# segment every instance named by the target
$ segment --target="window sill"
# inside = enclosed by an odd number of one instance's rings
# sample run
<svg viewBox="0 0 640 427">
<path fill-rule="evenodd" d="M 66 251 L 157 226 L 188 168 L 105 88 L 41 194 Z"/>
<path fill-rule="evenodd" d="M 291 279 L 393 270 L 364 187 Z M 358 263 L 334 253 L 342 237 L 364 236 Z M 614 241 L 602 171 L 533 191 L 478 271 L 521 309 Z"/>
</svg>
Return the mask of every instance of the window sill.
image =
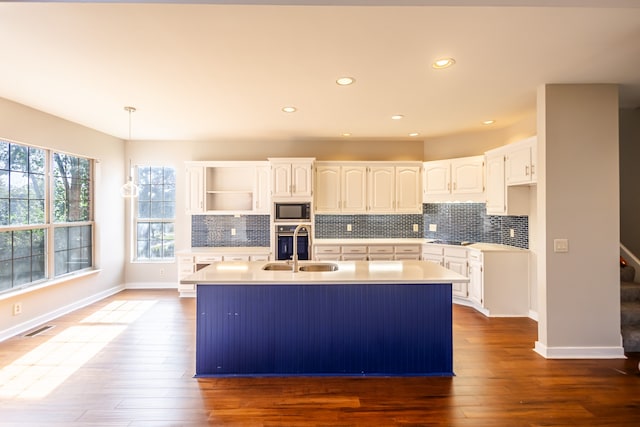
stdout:
<svg viewBox="0 0 640 427">
<path fill-rule="evenodd" d="M 10 299 L 52 286 L 78 279 L 94 275 L 99 273 L 102 269 L 93 269 L 91 270 L 87 270 L 76 273 L 71 273 L 67 275 L 44 281 L 35 285 L 29 286 L 12 291 L 7 291 L 1 294 L 0 295 L 0 301 Z"/>
</svg>

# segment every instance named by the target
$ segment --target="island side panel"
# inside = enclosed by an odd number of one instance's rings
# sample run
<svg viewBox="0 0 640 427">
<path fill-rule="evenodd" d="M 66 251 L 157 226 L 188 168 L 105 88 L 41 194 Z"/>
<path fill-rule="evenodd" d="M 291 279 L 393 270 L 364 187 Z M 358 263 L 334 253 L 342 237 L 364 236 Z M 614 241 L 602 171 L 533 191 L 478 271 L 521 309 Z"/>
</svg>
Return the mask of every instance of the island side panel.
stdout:
<svg viewBox="0 0 640 427">
<path fill-rule="evenodd" d="M 197 285 L 196 376 L 260 375 L 453 375 L 451 289 L 450 284 L 282 285 Z"/>
</svg>

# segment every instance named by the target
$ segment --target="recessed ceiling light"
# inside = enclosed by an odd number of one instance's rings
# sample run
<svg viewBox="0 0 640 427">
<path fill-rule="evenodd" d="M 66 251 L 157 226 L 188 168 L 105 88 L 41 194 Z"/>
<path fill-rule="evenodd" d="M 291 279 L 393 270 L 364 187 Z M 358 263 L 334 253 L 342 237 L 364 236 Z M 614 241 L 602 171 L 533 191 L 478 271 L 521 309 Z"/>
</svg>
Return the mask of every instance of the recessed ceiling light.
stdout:
<svg viewBox="0 0 640 427">
<path fill-rule="evenodd" d="M 442 69 L 447 68 L 455 64 L 455 60 L 452 58 L 440 58 L 442 59 L 437 59 L 432 65 L 433 68 L 438 69 Z"/>
<path fill-rule="evenodd" d="M 415 132 L 411 133 L 409 133 L 410 138 L 411 137 L 414 137 L 419 136 L 419 133 Z"/>
<path fill-rule="evenodd" d="M 291 106 L 286 106 L 282 108 L 282 111 L 286 113 L 292 113 L 297 111 L 297 109 L 295 107 Z"/>
<path fill-rule="evenodd" d="M 341 77 L 336 80 L 336 82 L 338 85 L 345 86 L 353 84 L 355 81 L 356 80 L 352 77 L 350 77 L 344 76 L 346 77 Z"/>
<path fill-rule="evenodd" d="M 351 135 L 352 134 L 347 132 L 345 133 L 340 134 L 344 137 L 350 137 Z"/>
<path fill-rule="evenodd" d="M 402 115 L 394 115 L 390 117 L 394 120 L 400 120 L 405 117 Z"/>
<path fill-rule="evenodd" d="M 495 120 L 486 120 L 481 123 L 484 125 L 491 125 L 495 123 Z"/>
</svg>

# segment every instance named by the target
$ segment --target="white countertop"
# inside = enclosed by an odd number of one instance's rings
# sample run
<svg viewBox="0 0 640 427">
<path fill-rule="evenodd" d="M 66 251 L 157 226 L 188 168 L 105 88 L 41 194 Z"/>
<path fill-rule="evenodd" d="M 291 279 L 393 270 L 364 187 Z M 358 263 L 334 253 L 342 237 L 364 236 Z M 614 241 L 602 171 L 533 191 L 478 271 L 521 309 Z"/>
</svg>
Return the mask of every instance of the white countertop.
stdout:
<svg viewBox="0 0 640 427">
<path fill-rule="evenodd" d="M 268 262 L 260 261 L 250 262 L 221 262 L 215 263 L 181 280 L 181 284 L 244 284 L 249 285 L 272 284 L 393 284 L 399 285 L 417 283 L 421 284 L 434 283 L 467 283 L 469 279 L 437 264 L 423 261 L 341 261 L 331 262 L 338 265 L 338 270 L 330 272 L 314 272 L 266 271 L 261 268 Z M 300 265 L 321 263 L 313 261 L 301 261 Z"/>
<path fill-rule="evenodd" d="M 464 247 L 477 250 L 484 252 L 492 252 L 499 251 L 516 252 L 529 251 L 526 249 L 519 248 L 507 245 L 490 243 L 475 243 Z"/>
</svg>

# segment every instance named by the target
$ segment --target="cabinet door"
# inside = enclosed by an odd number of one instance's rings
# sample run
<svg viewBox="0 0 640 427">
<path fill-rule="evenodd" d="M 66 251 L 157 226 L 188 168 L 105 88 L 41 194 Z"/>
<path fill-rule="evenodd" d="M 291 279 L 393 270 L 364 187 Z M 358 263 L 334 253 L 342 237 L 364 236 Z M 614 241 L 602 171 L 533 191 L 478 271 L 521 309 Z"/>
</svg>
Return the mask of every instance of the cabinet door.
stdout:
<svg viewBox="0 0 640 427">
<path fill-rule="evenodd" d="M 258 213 L 270 213 L 270 168 L 267 166 L 258 166 L 256 169 L 256 183 L 254 199 L 254 211 Z"/>
<path fill-rule="evenodd" d="M 526 184 L 532 182 L 531 173 L 531 149 L 530 145 L 525 145 L 525 146 L 515 149 L 507 154 L 506 159 L 506 173 L 505 171 L 507 185 Z"/>
<path fill-rule="evenodd" d="M 480 306 L 483 306 L 483 263 L 480 261 L 469 261 L 469 280 L 470 278 L 468 294 L 469 292 L 469 299 Z"/>
<path fill-rule="evenodd" d="M 367 174 L 366 167 L 362 166 L 343 166 L 342 169 L 341 185 L 342 193 L 342 211 L 346 213 L 359 213 L 366 212 L 367 204 Z"/>
<path fill-rule="evenodd" d="M 459 194 L 482 193 L 484 190 L 484 160 L 482 156 L 456 159 L 451 160 L 451 179 L 452 183 L 451 188 L 452 193 Z"/>
<path fill-rule="evenodd" d="M 445 257 L 445 267 L 462 275 L 467 276 L 467 259 L 453 258 Z M 453 295 L 463 298 L 467 298 L 468 294 L 467 283 L 454 283 L 452 286 L 452 291 Z"/>
<path fill-rule="evenodd" d="M 503 155 L 486 156 L 486 177 L 487 181 L 486 192 L 486 206 L 487 214 L 502 215 L 506 213 L 505 182 L 504 172 L 505 166 Z"/>
<path fill-rule="evenodd" d="M 442 161 L 428 162 L 424 163 L 424 191 L 426 195 L 445 194 L 450 194 L 450 162 L 448 161 Z"/>
<path fill-rule="evenodd" d="M 373 167 L 369 169 L 368 178 L 368 201 L 369 212 L 378 213 L 390 213 L 394 212 L 395 198 L 395 185 L 394 181 L 395 175 L 395 168 L 392 166 L 387 167 L 382 166 L 378 167 Z"/>
<path fill-rule="evenodd" d="M 422 201 L 420 183 L 421 179 L 419 167 L 411 166 L 398 166 L 395 171 L 396 193 L 396 212 L 407 213 L 421 213 Z"/>
<path fill-rule="evenodd" d="M 341 170 L 340 166 L 318 166 L 316 169 L 316 176 L 315 185 L 316 187 L 314 201 L 315 199 L 315 211 L 318 213 L 339 213 L 341 210 L 340 187 L 341 189 Z"/>
<path fill-rule="evenodd" d="M 291 163 L 291 196 L 299 196 L 310 197 L 312 194 L 312 165 L 304 161 L 304 163 Z"/>
<path fill-rule="evenodd" d="M 444 266 L 444 262 L 442 256 L 438 255 L 428 254 L 424 254 L 423 252 L 422 256 L 422 260 L 429 262 L 431 262 L 439 265 Z"/>
<path fill-rule="evenodd" d="M 204 167 L 200 166 L 186 166 L 186 189 L 185 193 L 186 197 L 186 214 L 196 214 L 204 212 L 204 197 L 205 193 L 204 186 Z"/>
<path fill-rule="evenodd" d="M 287 197 L 291 195 L 291 163 L 275 163 L 271 165 L 272 183 L 272 197 Z"/>
</svg>

